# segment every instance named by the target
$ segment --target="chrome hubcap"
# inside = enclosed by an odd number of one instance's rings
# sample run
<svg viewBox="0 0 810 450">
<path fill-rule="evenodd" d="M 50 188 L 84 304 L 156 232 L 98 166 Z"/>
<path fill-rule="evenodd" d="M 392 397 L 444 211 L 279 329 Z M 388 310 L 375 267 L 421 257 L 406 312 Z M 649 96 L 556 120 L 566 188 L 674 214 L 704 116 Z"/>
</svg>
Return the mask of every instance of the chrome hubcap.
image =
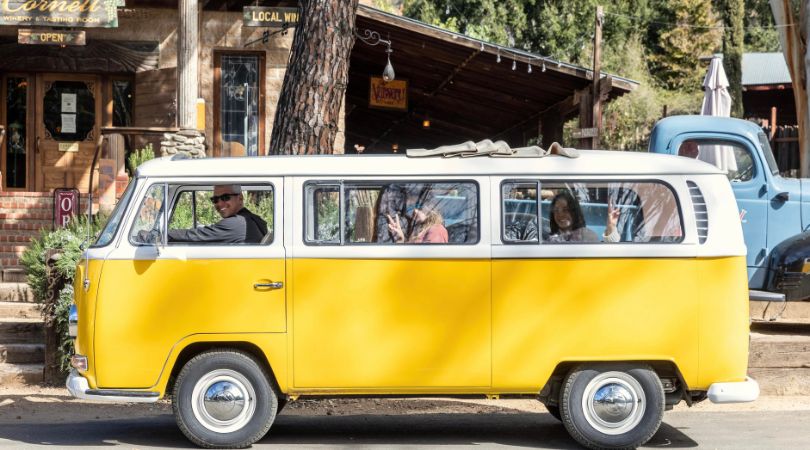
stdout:
<svg viewBox="0 0 810 450">
<path fill-rule="evenodd" d="M 585 418 L 592 427 L 605 434 L 612 435 L 622 434 L 636 427 L 643 417 L 646 406 L 646 399 L 643 389 L 637 380 L 628 374 L 621 372 L 607 372 L 599 375 L 589 382 L 585 389 L 582 401 L 582 406 Z"/>
<path fill-rule="evenodd" d="M 227 369 L 219 369 L 208 373 L 195 384 L 192 394 L 192 409 L 195 417 L 205 428 L 218 433 L 228 433 L 241 429 L 252 419 L 256 406 L 256 398 L 255 391 L 251 383 L 241 374 L 235 371 Z"/>
</svg>

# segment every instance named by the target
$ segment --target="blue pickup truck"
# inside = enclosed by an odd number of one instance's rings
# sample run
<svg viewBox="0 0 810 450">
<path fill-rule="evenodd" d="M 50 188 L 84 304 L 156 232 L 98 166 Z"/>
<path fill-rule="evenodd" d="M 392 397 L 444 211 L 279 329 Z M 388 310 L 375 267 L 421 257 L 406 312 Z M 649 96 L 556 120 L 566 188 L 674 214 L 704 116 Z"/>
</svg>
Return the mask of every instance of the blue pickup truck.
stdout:
<svg viewBox="0 0 810 450">
<path fill-rule="evenodd" d="M 705 116 L 675 116 L 659 120 L 652 132 L 649 147 L 650 152 L 670 154 L 696 158 L 715 165 L 727 173 L 739 208 L 747 251 L 748 274 L 752 300 L 805 300 L 810 298 L 810 179 L 783 178 L 780 174 L 767 137 L 761 128 L 752 122 L 736 119 Z"/>
</svg>

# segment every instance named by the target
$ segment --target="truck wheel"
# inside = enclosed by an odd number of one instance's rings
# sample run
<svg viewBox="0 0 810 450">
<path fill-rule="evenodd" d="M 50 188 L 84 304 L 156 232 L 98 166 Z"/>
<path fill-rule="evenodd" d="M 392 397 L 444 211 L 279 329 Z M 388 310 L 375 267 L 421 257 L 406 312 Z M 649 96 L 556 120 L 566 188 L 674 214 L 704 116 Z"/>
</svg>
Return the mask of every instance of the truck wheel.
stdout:
<svg viewBox="0 0 810 450">
<path fill-rule="evenodd" d="M 638 447 L 648 441 L 657 431 L 663 418 L 665 399 L 662 385 L 656 373 L 648 365 L 610 364 L 579 365 L 570 372 L 564 383 L 560 406 L 563 423 L 571 436 L 581 444 L 592 449 L 601 448 L 618 449 Z"/>
<path fill-rule="evenodd" d="M 173 410 L 177 424 L 186 437 L 196 445 L 206 448 L 244 448 L 261 439 L 267 432 L 275 419 L 277 408 L 277 397 L 270 384 L 268 376 L 256 360 L 246 354 L 232 351 L 211 351 L 196 356 L 185 365 L 178 376 L 173 393 Z"/>
</svg>

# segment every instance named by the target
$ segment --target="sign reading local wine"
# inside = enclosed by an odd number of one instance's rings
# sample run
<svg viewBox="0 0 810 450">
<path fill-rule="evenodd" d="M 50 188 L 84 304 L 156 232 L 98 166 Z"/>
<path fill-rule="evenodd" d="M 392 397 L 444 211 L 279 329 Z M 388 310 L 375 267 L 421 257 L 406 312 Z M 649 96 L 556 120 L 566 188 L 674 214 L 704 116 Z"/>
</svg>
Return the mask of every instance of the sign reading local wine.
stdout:
<svg viewBox="0 0 810 450">
<path fill-rule="evenodd" d="M 247 6 L 243 8 L 243 25 L 247 27 L 272 27 L 276 28 L 293 26 L 299 21 L 299 9 L 287 7 L 255 7 Z"/>
<path fill-rule="evenodd" d="M 85 31 L 69 31 L 47 30 L 18 29 L 18 43 L 22 44 L 47 45 L 74 45 L 81 46 L 86 44 Z"/>
<path fill-rule="evenodd" d="M 90 27 L 113 28 L 118 26 L 117 8 L 121 0 L 0 0 L 0 25 L 8 25 L 92 28 Z"/>
</svg>

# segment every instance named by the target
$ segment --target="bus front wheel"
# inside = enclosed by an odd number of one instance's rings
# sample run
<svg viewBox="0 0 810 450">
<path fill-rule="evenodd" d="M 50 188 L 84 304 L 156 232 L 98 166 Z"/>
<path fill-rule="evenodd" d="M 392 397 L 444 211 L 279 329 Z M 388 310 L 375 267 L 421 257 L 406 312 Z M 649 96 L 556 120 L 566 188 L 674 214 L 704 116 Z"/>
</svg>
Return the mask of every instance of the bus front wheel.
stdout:
<svg viewBox="0 0 810 450">
<path fill-rule="evenodd" d="M 638 447 L 648 441 L 657 431 L 662 420 L 665 407 L 665 398 L 661 382 L 652 368 L 646 365 L 618 364 L 585 364 L 574 368 L 565 379 L 561 398 L 560 407 L 563 424 L 574 439 L 588 448 L 604 448 L 617 449 Z"/>
<path fill-rule="evenodd" d="M 172 403 L 177 424 L 186 437 L 196 445 L 206 448 L 245 448 L 259 440 L 267 433 L 275 418 L 278 405 L 277 397 L 266 373 L 254 358 L 241 352 L 219 350 L 203 353 L 191 359 L 182 369 L 175 384 Z"/>
</svg>

